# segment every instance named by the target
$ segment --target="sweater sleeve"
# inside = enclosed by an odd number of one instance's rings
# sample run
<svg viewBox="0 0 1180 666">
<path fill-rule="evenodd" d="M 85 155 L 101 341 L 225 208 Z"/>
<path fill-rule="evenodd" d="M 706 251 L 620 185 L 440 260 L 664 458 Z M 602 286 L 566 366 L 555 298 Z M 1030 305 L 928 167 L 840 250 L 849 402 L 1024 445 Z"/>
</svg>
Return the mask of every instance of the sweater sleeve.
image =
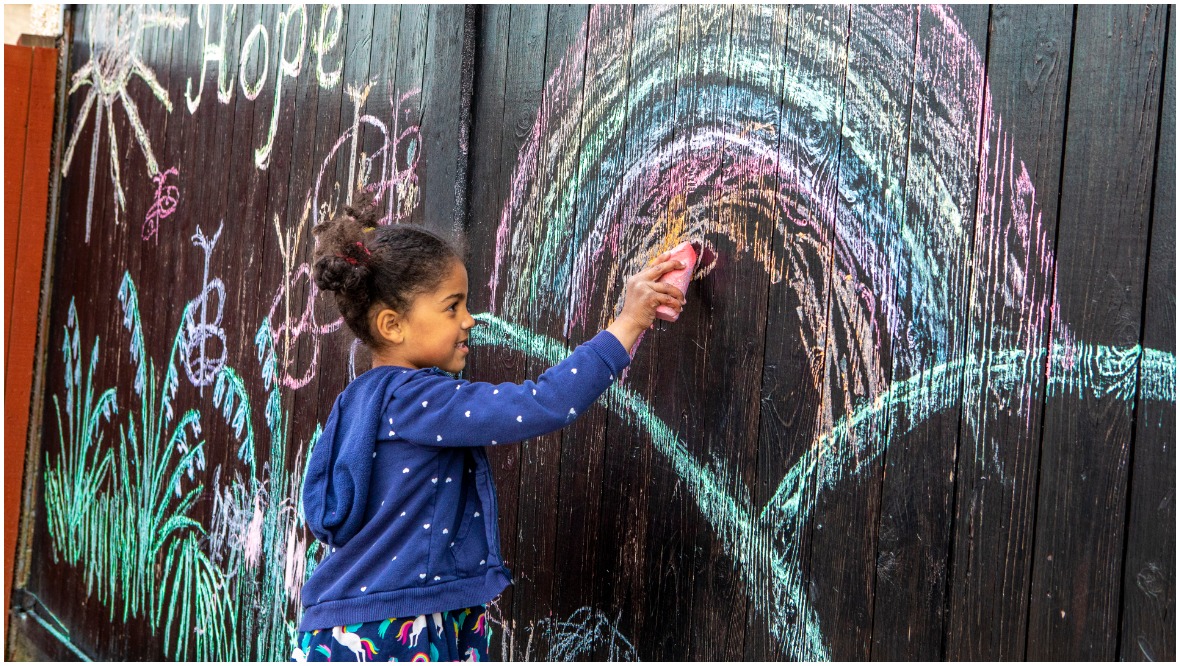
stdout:
<svg viewBox="0 0 1180 666">
<path fill-rule="evenodd" d="M 406 383 L 398 390 L 386 416 L 389 432 L 380 434 L 426 446 L 486 446 L 516 442 L 557 430 L 567 425 L 591 406 L 631 361 L 628 353 L 613 335 L 604 331 L 574 350 L 568 357 L 541 374 L 535 382 L 493 384 L 453 379 L 438 375 L 426 375 Z"/>
</svg>

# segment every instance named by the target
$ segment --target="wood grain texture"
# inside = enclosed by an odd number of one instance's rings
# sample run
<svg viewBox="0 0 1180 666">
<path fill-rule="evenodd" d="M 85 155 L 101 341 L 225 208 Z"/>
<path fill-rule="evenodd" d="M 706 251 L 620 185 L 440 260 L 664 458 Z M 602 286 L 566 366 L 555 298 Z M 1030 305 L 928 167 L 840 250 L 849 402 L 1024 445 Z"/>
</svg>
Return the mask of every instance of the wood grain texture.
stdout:
<svg viewBox="0 0 1180 666">
<path fill-rule="evenodd" d="M 490 604 L 491 656 L 504 660 L 855 660 L 1168 659 L 1174 657 L 1174 264 L 1174 20 L 1168 7 L 864 6 L 196 6 L 80 6 L 72 46 L 58 204 L 44 394 L 39 396 L 42 469 L 23 481 L 36 492 L 24 603 L 53 614 L 82 653 L 105 659 L 285 659 L 293 652 L 302 583 L 325 553 L 299 522 L 304 465 L 335 396 L 373 361 L 310 278 L 314 225 L 341 210 L 362 186 L 380 193 L 386 222 L 440 230 L 465 252 L 472 312 L 483 313 L 465 378 L 492 382 L 534 380 L 561 353 L 595 336 L 619 311 L 625 278 L 662 250 L 690 237 L 707 242 L 718 258 L 690 284 L 680 321 L 647 331 L 619 384 L 566 429 L 523 443 L 488 448 L 498 491 L 502 554 L 516 582 Z M 97 410 L 84 459 L 106 476 L 87 504 L 66 502 L 56 473 L 74 448 L 66 399 L 85 383 L 95 349 L 94 394 L 113 389 L 113 410 Z M 168 535 L 83 513 L 91 505 L 114 517 L 136 515 L 115 501 L 150 487 L 164 513 L 195 496 Z M 6 238 L 6 280 L 20 274 L 24 233 Z M 204 386 L 192 374 L 222 353 L 228 372 Z M 23 620 L 13 625 L 35 644 L 56 640 Z M 154 536 L 169 549 L 128 568 Z M 84 535 L 52 521 L 69 509 L 82 519 Z M 146 394 L 135 387 L 145 371 L 156 382 Z M 138 320 L 124 302 L 135 285 Z M 24 653 L 59 655 L 51 643 Z"/>
<path fill-rule="evenodd" d="M 46 223 L 57 79 L 58 49 L 30 48 L 31 56 L 28 60 L 28 87 L 24 87 L 21 51 L 14 52 L 6 45 L 5 81 L 9 81 L 8 54 L 16 61 L 12 77 L 18 84 L 11 87 L 12 102 L 6 101 L 5 150 L 9 149 L 9 103 L 13 108 L 13 116 L 19 116 L 23 107 L 27 122 L 14 121 L 13 133 L 21 135 L 24 152 L 6 160 L 5 276 L 6 280 L 5 339 L 5 482 L 4 505 L 6 515 L 15 517 L 5 525 L 4 604 L 8 608 L 12 587 L 20 509 L 30 412 L 32 383 L 46 233 Z M 8 201 L 14 201 L 19 212 L 15 219 L 9 216 Z M 10 189 L 19 180 L 19 192 Z M 8 177 L 10 166 L 17 172 Z M 7 631 L 8 619 L 6 614 L 4 626 Z"/>
<path fill-rule="evenodd" d="M 5 108 L 5 283 L 6 287 L 4 296 L 6 341 L 11 331 L 12 294 L 14 282 L 14 273 L 23 187 L 25 146 L 27 138 L 27 126 L 30 100 L 33 53 L 31 48 L 5 44 L 5 68 L 4 72 L 6 89 L 11 90 L 10 95 L 6 95 Z M 6 343 L 5 352 L 6 366 L 8 357 L 8 348 Z"/>
<path fill-rule="evenodd" d="M 1175 620 L 1176 614 L 1175 575 L 1175 408 L 1141 399 L 1137 405 L 1128 502 L 1127 547 L 1123 569 L 1121 615 L 1118 659 L 1126 661 L 1173 661 L 1176 654 Z M 1159 138 L 1157 143 L 1152 212 L 1146 267 L 1142 340 L 1142 347 L 1174 352 L 1176 332 L 1175 285 L 1176 240 L 1175 209 L 1176 110 L 1175 47 L 1176 30 L 1174 10 L 1169 8 L 1166 57 L 1161 65 L 1164 73 Z M 1140 376 L 1140 396 L 1145 395 L 1145 377 Z"/>
<path fill-rule="evenodd" d="M 1145 253 L 1150 220 L 1153 165 L 1161 87 L 1160 55 L 1163 51 L 1167 11 L 1163 7 L 1078 8 L 1063 173 L 1058 262 L 1060 320 L 1069 322 L 1072 335 L 1108 344 L 1133 345 L 1141 339 L 1143 269 L 1131 269 Z M 1116 645 L 1108 638 L 1116 634 L 1122 570 L 1129 459 L 1133 433 L 1132 404 L 1106 395 L 1084 410 L 1069 407 L 1062 398 L 1050 396 L 1046 403 L 1030 603 L 1027 658 L 1114 659 Z M 1118 89 L 1118 96 L 1098 97 L 1092 91 Z M 1065 332 L 1055 327 L 1054 338 L 1068 340 Z M 1115 169 L 1104 161 L 1111 156 Z"/>
<path fill-rule="evenodd" d="M 907 183 L 906 152 L 912 105 L 912 85 L 903 68 L 913 68 L 917 15 L 911 7 L 854 7 L 852 11 L 847 76 L 844 97 L 843 125 L 854 134 L 875 137 L 872 158 L 882 165 L 880 173 L 865 168 L 846 139 L 840 151 L 839 197 L 835 209 L 836 219 L 852 215 L 857 191 L 882 191 L 888 182 Z M 810 601 L 826 625 L 846 628 L 830 637 L 830 657 L 839 660 L 862 660 L 870 658 L 880 505 L 882 474 L 881 457 L 865 459 L 865 470 L 841 486 L 817 492 L 810 528 Z M 893 347 L 885 340 L 875 342 L 869 320 L 873 313 L 862 313 L 858 293 L 833 287 L 828 318 L 831 328 L 824 357 L 832 359 L 827 380 L 844 388 L 831 410 L 836 418 L 850 411 L 855 399 L 875 396 L 891 377 Z M 880 228 L 853 226 L 852 250 L 880 245 L 889 254 L 898 241 Z M 867 436 L 889 445 L 892 441 L 886 415 L 874 416 Z M 850 272 L 832 277 L 853 283 L 868 279 Z M 873 114 L 874 100 L 880 100 L 885 107 Z M 825 481 L 819 477 L 813 482 L 818 486 Z M 867 358 L 860 350 L 873 351 Z M 870 266 L 860 267 L 867 275 Z"/>
<path fill-rule="evenodd" d="M 1048 344 L 1050 304 L 1045 297 L 1053 287 L 1051 274 L 1037 283 L 1030 279 L 1020 300 L 1002 299 L 1004 273 L 985 270 L 988 265 L 1014 264 L 1012 257 L 1032 257 L 1031 262 L 1051 261 L 1054 248 L 1073 20 L 1072 7 L 993 6 L 988 45 L 988 92 L 992 118 L 984 120 L 987 136 L 980 178 L 1004 186 L 1001 194 L 981 198 L 976 207 L 979 218 L 974 241 L 975 253 L 968 352 L 981 360 L 978 375 L 968 374 L 956 472 L 956 507 L 945 659 L 1020 659 L 1024 654 L 1041 423 L 1046 378 L 1043 367 L 1030 374 L 1025 388 L 1009 403 L 998 398 L 999 388 L 989 383 L 989 368 L 1002 362 L 988 351 L 1024 341 Z M 1023 234 L 1001 223 L 1002 216 L 1018 205 L 1025 205 L 1028 232 Z M 1036 196 L 1015 188 L 1024 173 Z M 1011 159 L 1019 145 L 1021 164 Z M 992 124 L 1002 116 L 1003 127 Z"/>
</svg>

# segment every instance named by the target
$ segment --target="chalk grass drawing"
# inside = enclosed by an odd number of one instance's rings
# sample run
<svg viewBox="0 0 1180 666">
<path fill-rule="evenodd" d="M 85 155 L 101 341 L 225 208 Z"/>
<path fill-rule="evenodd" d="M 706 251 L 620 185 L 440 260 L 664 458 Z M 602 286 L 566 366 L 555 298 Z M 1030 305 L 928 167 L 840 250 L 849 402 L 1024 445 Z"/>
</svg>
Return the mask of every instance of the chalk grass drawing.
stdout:
<svg viewBox="0 0 1180 666">
<path fill-rule="evenodd" d="M 146 622 L 153 633 L 163 635 L 165 652 L 172 657 L 204 660 L 283 659 L 296 632 L 292 618 L 299 590 L 320 556 L 316 542 L 306 543 L 299 493 L 306 457 L 302 447 L 294 453 L 295 471 L 287 470 L 289 415 L 281 404 L 269 324 L 263 321 L 255 338 L 267 399 L 263 410 L 270 446 L 260 474 L 255 460 L 253 420 L 257 418 L 240 375 L 230 365 L 221 364 L 213 384 L 213 404 L 240 443 L 237 453 L 247 477 L 237 470 L 231 483 L 220 485 L 221 466 L 213 474 L 213 519 L 207 527 L 190 516 L 204 489 L 205 450 L 199 409 L 188 409 L 178 416 L 175 409 L 187 324 L 198 303 L 188 303 L 162 369 L 146 353 L 136 287 L 127 273 L 118 292 L 125 327 L 131 334 L 130 361 L 135 364 L 134 404 L 118 427 L 119 446 L 103 449 L 103 425 L 117 417 L 115 388 L 104 389 L 95 400 L 94 373 L 100 357 L 98 339 L 94 340 L 86 382 L 82 383 L 79 323 L 72 301 L 62 349 L 66 388 L 64 422 L 59 397 L 55 396 L 60 452 L 55 460 L 47 454 L 44 476 L 47 523 L 54 556 L 85 570 L 88 596 L 94 595 L 125 623 L 137 618 Z M 319 434 L 318 426 L 307 445 L 309 449 Z"/>
<path fill-rule="evenodd" d="M 659 252 L 687 238 L 703 238 L 729 255 L 730 262 L 752 257 L 772 283 L 786 281 L 801 304 L 794 319 L 773 324 L 793 328 L 816 363 L 808 379 L 819 395 L 822 412 L 812 446 L 790 469 L 765 507 L 752 507 L 748 491 L 719 462 L 701 463 L 640 395 L 617 385 L 604 397 L 606 407 L 643 429 L 680 478 L 741 573 L 749 597 L 777 641 L 796 659 L 827 659 L 829 649 L 800 572 L 796 543 L 820 494 L 865 470 L 895 441 L 935 414 L 960 404 L 978 449 L 1000 445 L 985 436 L 984 406 L 988 401 L 1027 416 L 1038 386 L 1047 394 L 1175 402 L 1175 355 L 1136 346 L 1111 346 L 1079 341 L 1059 315 L 1055 260 L 1031 178 L 992 103 L 979 52 L 951 10 L 943 7 L 858 7 L 832 21 L 817 8 L 791 8 L 787 58 L 765 40 L 786 30 L 787 9 L 771 7 L 637 7 L 633 10 L 595 6 L 580 39 L 572 45 L 547 79 L 535 125 L 519 156 L 498 228 L 491 287 L 493 312 L 483 314 L 473 337 L 552 364 L 570 352 L 565 346 L 522 325 L 554 314 L 570 331 L 606 324 L 621 300 L 623 279 Z M 592 312 L 590 298 L 604 284 L 609 292 L 601 308 Z M 817 63 L 835 63 L 839 76 L 811 71 Z M 617 51 L 630 42 L 630 63 Z M 707 31 L 709 20 L 728 29 Z"/>
<path fill-rule="evenodd" d="M 87 36 L 91 48 L 90 60 L 79 68 L 71 78 L 70 96 L 85 87 L 89 87 L 80 109 L 62 163 L 62 177 L 67 175 L 77 143 L 93 109 L 95 114 L 95 131 L 92 136 L 87 204 L 85 241 L 89 242 L 94 199 L 94 184 L 97 171 L 101 132 L 105 121 L 106 136 L 109 147 L 109 166 L 114 202 L 114 217 L 117 224 L 126 205 L 120 171 L 120 155 L 114 121 L 115 104 L 120 104 L 133 130 L 136 142 L 145 160 L 148 176 L 155 178 L 160 172 L 137 106 L 128 93 L 128 87 L 136 76 L 146 84 L 153 95 L 170 114 L 172 106 L 168 93 L 160 84 L 153 71 L 139 57 L 139 42 L 142 32 L 150 28 L 163 27 L 175 30 L 184 27 L 188 20 L 173 13 L 147 10 L 134 5 L 120 6 L 101 6 L 93 8 Z"/>
<path fill-rule="evenodd" d="M 419 204 L 417 168 L 420 155 L 420 127 L 416 125 L 401 126 L 403 116 L 409 118 L 411 112 L 410 101 L 421 93 L 417 89 L 401 94 L 391 89 L 389 101 L 393 116 L 391 125 L 370 114 L 361 113 L 375 84 L 371 81 L 363 86 L 348 85 L 346 92 L 353 103 L 353 122 L 334 143 L 322 162 L 314 184 L 306 196 L 300 219 L 291 227 L 284 229 L 278 218 L 273 219 L 283 263 L 283 279 L 274 295 L 268 317 L 276 325 L 273 331 L 274 344 L 279 349 L 281 382 L 289 389 L 298 389 L 308 384 L 317 374 L 321 337 L 343 328 L 343 318 L 338 315 L 327 323 L 320 323 L 318 296 L 310 262 L 297 263 L 298 254 L 309 249 L 310 231 L 322 220 L 329 219 L 344 205 L 351 203 L 353 194 L 359 190 L 371 192 L 385 208 L 380 224 L 393 224 L 408 218 Z M 305 338 L 312 347 L 312 354 L 305 367 L 295 368 L 296 344 Z M 366 154 L 359 144 L 362 130 L 375 131 L 380 143 L 372 155 Z M 346 158 L 347 183 L 335 181 L 337 162 Z M 296 294 L 307 294 L 296 302 Z"/>
<path fill-rule="evenodd" d="M 78 318 L 75 304 L 71 299 L 62 347 L 65 387 L 65 419 L 64 424 L 61 404 L 55 394 L 54 403 L 61 454 L 54 465 L 47 458 L 45 469 L 45 493 L 49 531 L 55 536 L 53 554 L 56 562 L 59 554 L 69 563 L 76 564 L 94 549 L 93 534 L 83 528 L 89 523 L 88 516 L 96 507 L 92 500 L 104 483 L 113 464 L 112 450 L 102 448 L 104 434 L 100 427 L 103 420 L 108 422 L 117 411 L 116 394 L 113 388 L 104 389 L 95 400 L 94 374 L 99 360 L 99 346 L 97 338 L 93 344 L 85 384 L 82 383 L 82 359 L 80 352 Z"/>
</svg>

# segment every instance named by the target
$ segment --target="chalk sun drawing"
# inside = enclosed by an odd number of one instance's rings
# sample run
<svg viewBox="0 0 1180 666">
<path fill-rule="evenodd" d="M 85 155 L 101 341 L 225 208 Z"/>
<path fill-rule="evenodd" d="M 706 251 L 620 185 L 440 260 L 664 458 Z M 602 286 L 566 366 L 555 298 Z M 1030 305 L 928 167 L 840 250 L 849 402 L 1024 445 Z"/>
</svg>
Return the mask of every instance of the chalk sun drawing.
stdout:
<svg viewBox="0 0 1180 666">
<path fill-rule="evenodd" d="M 739 6 L 734 11 L 728 45 L 698 31 L 698 13 L 728 12 L 725 8 L 635 7 L 633 28 L 620 8 L 592 7 L 588 25 L 547 79 L 536 122 L 519 156 L 498 228 L 491 290 L 493 312 L 480 315 L 473 337 L 553 364 L 569 352 L 565 345 L 522 326 L 549 311 L 564 319 L 566 329 L 606 324 L 622 297 L 622 278 L 684 238 L 704 238 L 736 261 L 751 257 L 774 283 L 786 280 L 802 305 L 797 312 L 798 341 L 817 359 L 809 379 L 823 407 L 813 445 L 787 471 L 769 502 L 758 510 L 722 463 L 702 464 L 641 396 L 616 384 L 603 399 L 607 407 L 646 432 L 680 478 L 742 574 L 749 597 L 777 640 L 798 659 L 826 659 L 829 655 L 819 617 L 808 599 L 794 538 L 809 520 L 818 495 L 868 468 L 897 439 L 942 410 L 993 401 L 1027 415 L 1036 390 L 1085 399 L 1108 395 L 1139 400 L 1175 401 L 1175 355 L 1163 351 L 1080 342 L 1059 315 L 1055 258 L 1030 176 L 993 106 L 980 54 L 951 10 L 943 7 L 856 8 L 839 20 L 828 20 L 813 8 L 792 8 L 787 55 L 765 43 L 766 36 L 783 32 L 787 14 L 783 8 Z M 977 447 L 984 446 L 982 410 L 962 410 Z M 816 74 L 805 65 L 813 61 L 841 63 L 846 79 Z M 601 284 L 609 291 L 601 309 L 592 312 L 589 299 Z M 613 51 L 631 40 L 631 63 Z M 583 80 L 598 93 L 583 101 Z M 1002 321 L 1019 321 L 1014 331 L 997 324 Z M 843 67 L 856 54 L 859 67 Z"/>
<path fill-rule="evenodd" d="M 114 122 L 115 104 L 120 104 L 133 130 L 136 142 L 145 160 L 148 175 L 153 178 L 160 173 L 147 132 L 142 123 L 138 108 L 128 93 L 128 87 L 136 76 L 146 84 L 153 95 L 169 113 L 173 110 L 170 98 L 150 68 L 140 60 L 138 49 L 141 33 L 148 28 L 165 27 L 174 30 L 186 26 L 188 19 L 169 12 L 149 11 L 133 5 L 96 7 L 87 31 L 91 54 L 90 60 L 79 68 L 71 78 L 70 95 L 85 87 L 89 87 L 77 117 L 63 160 L 61 175 L 65 178 L 72 162 L 76 146 L 93 108 L 95 113 L 95 131 L 92 136 L 85 241 L 89 242 L 94 200 L 94 187 L 104 120 L 109 148 L 109 166 L 116 225 L 126 205 L 120 172 L 118 140 Z"/>
</svg>

